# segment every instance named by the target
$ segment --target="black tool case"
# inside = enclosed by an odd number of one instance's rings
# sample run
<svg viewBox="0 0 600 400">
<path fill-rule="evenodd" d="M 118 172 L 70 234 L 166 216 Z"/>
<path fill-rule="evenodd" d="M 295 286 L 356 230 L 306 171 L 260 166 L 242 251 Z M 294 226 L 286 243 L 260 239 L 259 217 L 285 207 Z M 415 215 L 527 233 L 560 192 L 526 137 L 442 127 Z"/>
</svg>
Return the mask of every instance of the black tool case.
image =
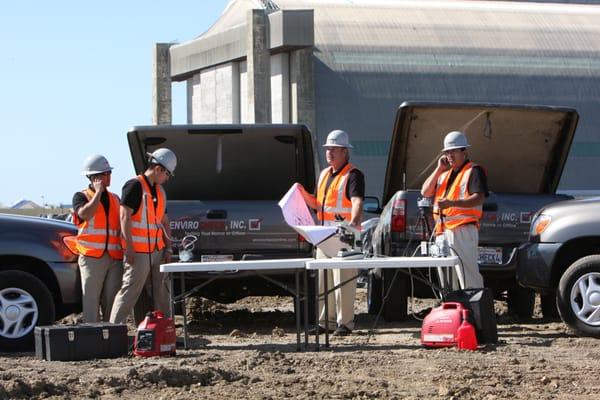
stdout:
<svg viewBox="0 0 600 400">
<path fill-rule="evenodd" d="M 442 301 L 447 302 L 456 302 L 460 303 L 465 307 L 470 310 L 471 316 L 475 325 L 477 338 L 479 343 L 496 343 L 498 339 L 496 318 L 494 308 L 493 295 L 491 290 L 487 288 L 466 289 L 454 291 L 447 294 Z"/>
<path fill-rule="evenodd" d="M 52 361 L 72 361 L 105 358 L 114 358 L 128 355 L 128 345 L 127 326 L 123 324 L 98 323 L 97 324 L 64 325 L 42 326 L 35 328 L 35 346 L 37 358 Z"/>
</svg>

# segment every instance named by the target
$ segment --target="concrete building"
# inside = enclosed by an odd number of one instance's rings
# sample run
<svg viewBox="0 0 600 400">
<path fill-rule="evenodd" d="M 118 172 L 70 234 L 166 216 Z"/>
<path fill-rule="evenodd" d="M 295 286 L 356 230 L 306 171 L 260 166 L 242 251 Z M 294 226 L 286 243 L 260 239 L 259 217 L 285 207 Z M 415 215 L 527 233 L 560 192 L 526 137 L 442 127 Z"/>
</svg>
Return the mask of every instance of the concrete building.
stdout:
<svg viewBox="0 0 600 400">
<path fill-rule="evenodd" d="M 170 123 L 170 86 L 172 81 L 187 81 L 188 123 L 210 123 L 299 122 L 308 124 L 321 144 L 330 130 L 338 128 L 349 131 L 355 147 L 352 159 L 367 175 L 367 194 L 381 196 L 389 143 L 397 107 L 407 100 L 513 103 L 568 106 L 576 108 L 580 115 L 579 127 L 561 183 L 563 191 L 600 190 L 600 172 L 596 167 L 600 159 L 600 5 L 479 1 L 326 0 L 232 0 L 211 28 L 195 39 L 177 45 L 157 45 L 155 75 L 155 122 Z"/>
</svg>

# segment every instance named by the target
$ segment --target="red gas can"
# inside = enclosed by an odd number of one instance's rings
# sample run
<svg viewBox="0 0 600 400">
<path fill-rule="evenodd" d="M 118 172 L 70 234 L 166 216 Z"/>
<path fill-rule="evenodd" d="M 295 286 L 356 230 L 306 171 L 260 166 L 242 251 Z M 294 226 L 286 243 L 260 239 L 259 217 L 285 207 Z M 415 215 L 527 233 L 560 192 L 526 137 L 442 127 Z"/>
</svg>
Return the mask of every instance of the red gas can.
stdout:
<svg viewBox="0 0 600 400">
<path fill-rule="evenodd" d="M 434 308 L 424 319 L 421 332 L 421 344 L 428 347 L 449 347 L 458 345 L 456 335 L 461 324 L 462 320 L 462 311 L 466 309 L 459 302 L 447 302 L 438 307 Z"/>
<path fill-rule="evenodd" d="M 139 324 L 134 342 L 134 354 L 137 356 L 151 356 L 176 355 L 176 332 L 174 323 L 172 318 L 165 318 L 163 313 L 159 311 L 154 311 L 148 313 L 142 322 Z"/>
<path fill-rule="evenodd" d="M 478 346 L 475 327 L 468 321 L 469 316 L 469 312 L 466 308 L 462 312 L 462 323 L 457 332 L 456 339 L 457 345 L 459 349 L 473 350 L 477 350 Z"/>
</svg>

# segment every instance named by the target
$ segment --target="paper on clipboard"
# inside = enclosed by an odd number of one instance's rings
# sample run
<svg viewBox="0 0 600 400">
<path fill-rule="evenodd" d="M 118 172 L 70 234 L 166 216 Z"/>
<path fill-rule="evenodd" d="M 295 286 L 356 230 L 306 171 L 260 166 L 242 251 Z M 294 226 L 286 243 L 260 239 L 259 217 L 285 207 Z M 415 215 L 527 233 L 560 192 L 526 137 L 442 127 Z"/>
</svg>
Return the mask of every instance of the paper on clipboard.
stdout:
<svg viewBox="0 0 600 400">
<path fill-rule="evenodd" d="M 296 182 L 288 191 L 278 203 L 282 211 L 286 223 L 299 233 L 311 244 L 316 245 L 322 242 L 336 233 L 338 227 L 332 226 L 328 226 L 316 225 L 313 217 L 309 210 L 299 189 Z"/>
</svg>

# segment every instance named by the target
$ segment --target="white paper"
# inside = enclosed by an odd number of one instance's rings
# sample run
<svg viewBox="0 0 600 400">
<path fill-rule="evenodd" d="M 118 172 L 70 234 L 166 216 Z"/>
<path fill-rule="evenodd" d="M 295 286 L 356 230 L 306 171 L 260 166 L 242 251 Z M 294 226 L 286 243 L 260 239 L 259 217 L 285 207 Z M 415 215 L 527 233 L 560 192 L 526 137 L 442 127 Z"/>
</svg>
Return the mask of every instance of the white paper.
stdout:
<svg viewBox="0 0 600 400">
<path fill-rule="evenodd" d="M 294 183 L 292 186 L 279 202 L 278 204 L 282 210 L 285 221 L 290 226 L 305 226 L 316 225 L 300 191 L 298 183 Z"/>
<path fill-rule="evenodd" d="M 282 211 L 286 223 L 300 234 L 311 244 L 316 245 L 320 243 L 337 232 L 337 227 L 333 226 L 328 226 L 316 225 L 312 216 L 296 182 L 288 191 L 278 203 Z"/>
</svg>

